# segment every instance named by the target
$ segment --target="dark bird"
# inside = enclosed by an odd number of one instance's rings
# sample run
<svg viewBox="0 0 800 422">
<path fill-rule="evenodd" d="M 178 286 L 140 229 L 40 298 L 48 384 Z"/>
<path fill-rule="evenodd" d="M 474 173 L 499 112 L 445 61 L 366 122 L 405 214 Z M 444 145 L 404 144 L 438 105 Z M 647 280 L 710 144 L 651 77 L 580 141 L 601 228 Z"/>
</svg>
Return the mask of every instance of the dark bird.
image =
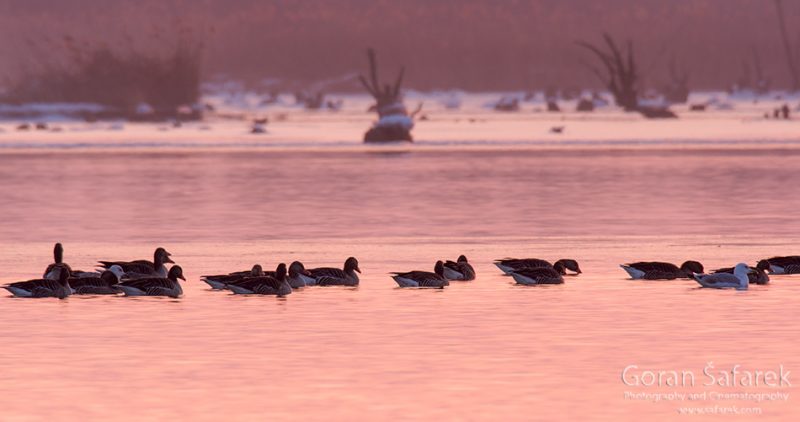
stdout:
<svg viewBox="0 0 800 422">
<path fill-rule="evenodd" d="M 178 279 L 185 280 L 181 266 L 175 265 L 170 268 L 167 277 L 148 277 L 136 279 L 126 280 L 116 285 L 126 296 L 167 296 L 176 298 L 182 295 L 183 291 Z"/>
<path fill-rule="evenodd" d="M 161 247 L 155 249 L 153 262 L 145 260 L 125 261 L 99 261 L 100 266 L 107 269 L 114 265 L 120 266 L 126 274 L 126 277 L 137 278 L 156 276 L 166 278 L 168 273 L 164 263 L 174 263 L 174 261 L 170 258 L 171 254 Z"/>
<path fill-rule="evenodd" d="M 563 284 L 564 282 L 563 276 L 559 272 L 552 268 L 546 267 L 539 267 L 535 268 L 522 268 L 509 273 L 513 277 L 517 284 L 526 285 L 555 284 Z"/>
<path fill-rule="evenodd" d="M 510 258 L 503 258 L 505 259 L 496 260 L 495 265 L 500 269 L 507 274 L 509 274 L 514 271 L 525 268 L 539 268 L 543 267 L 548 268 L 552 268 L 562 275 L 566 275 L 568 269 L 576 274 L 580 274 L 582 272 L 576 260 L 572 259 L 560 259 L 553 264 L 545 260 L 533 258 L 522 259 Z"/>
<path fill-rule="evenodd" d="M 340 285 L 349 286 L 357 286 L 359 283 L 359 278 L 356 272 L 361 273 L 357 259 L 353 257 L 348 257 L 344 264 L 343 269 L 326 267 L 312 269 L 308 270 L 308 274 L 315 279 L 313 285 L 326 286 Z"/>
<path fill-rule="evenodd" d="M 220 290 L 225 289 L 226 284 L 232 283 L 240 280 L 246 277 L 255 277 L 264 276 L 265 274 L 260 264 L 255 264 L 251 270 L 233 272 L 228 274 L 216 275 L 207 275 L 201 276 L 201 280 L 205 282 L 215 290 Z"/>
<path fill-rule="evenodd" d="M 773 274 L 796 274 L 800 273 L 800 256 L 784 256 L 780 257 L 773 257 L 759 261 L 757 267 L 768 266 L 769 271 Z"/>
<path fill-rule="evenodd" d="M 288 271 L 288 276 L 287 280 L 293 289 L 301 288 L 310 285 L 316 284 L 316 278 L 314 278 L 311 272 L 305 269 L 304 265 L 299 261 L 295 261 L 290 264 Z"/>
<path fill-rule="evenodd" d="M 99 295 L 118 294 L 120 291 L 117 286 L 123 273 L 119 266 L 112 266 L 111 269 L 103 271 L 98 277 L 70 277 L 69 282 L 73 294 L 82 295 Z"/>
<path fill-rule="evenodd" d="M 67 270 L 71 275 L 72 271 L 69 265 L 63 262 L 63 248 L 61 243 L 56 243 L 54 247 L 53 253 L 54 257 L 54 263 L 48 265 L 48 266 L 44 272 L 43 278 L 48 279 L 54 280 L 58 280 L 62 268 Z"/>
<path fill-rule="evenodd" d="M 630 275 L 632 279 L 659 280 L 671 280 L 681 278 L 693 278 L 693 273 L 704 273 L 703 265 L 696 261 L 687 261 L 682 264 L 680 268 L 673 264 L 664 262 L 639 262 L 621 265 L 621 267 Z"/>
<path fill-rule="evenodd" d="M 443 288 L 449 285 L 449 281 L 443 276 L 444 268 L 444 264 L 441 260 L 436 262 L 433 272 L 422 271 L 396 272 L 391 273 L 393 279 L 397 282 L 400 287 L 440 288 Z"/>
<path fill-rule="evenodd" d="M 14 296 L 31 298 L 56 297 L 61 299 L 65 298 L 71 294 L 72 290 L 69 284 L 69 271 L 63 268 L 58 270 L 59 275 L 58 280 L 44 279 L 38 279 L 11 283 L 2 287 L 13 294 Z"/>
<path fill-rule="evenodd" d="M 446 279 L 451 280 L 467 281 L 474 280 L 476 276 L 474 269 L 467 259 L 465 255 L 460 255 L 456 262 L 450 261 L 449 260 L 444 263 L 443 275 Z"/>
<path fill-rule="evenodd" d="M 284 296 L 292 293 L 292 289 L 286 278 L 287 274 L 286 264 L 282 263 L 277 267 L 275 276 L 247 277 L 233 283 L 226 284 L 226 288 L 237 294 L 250 294 L 273 295 Z"/>
</svg>

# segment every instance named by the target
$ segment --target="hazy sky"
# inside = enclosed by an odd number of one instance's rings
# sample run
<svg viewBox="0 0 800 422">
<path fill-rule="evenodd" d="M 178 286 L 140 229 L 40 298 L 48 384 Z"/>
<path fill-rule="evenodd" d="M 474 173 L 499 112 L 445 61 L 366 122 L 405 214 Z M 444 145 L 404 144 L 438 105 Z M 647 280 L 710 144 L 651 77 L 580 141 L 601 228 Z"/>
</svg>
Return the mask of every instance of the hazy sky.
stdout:
<svg viewBox="0 0 800 422">
<path fill-rule="evenodd" d="M 364 71 L 366 46 L 377 47 L 382 67 L 393 71 L 401 64 L 408 66 L 407 86 L 422 89 L 461 87 L 474 90 L 526 88 L 599 86 L 594 76 L 580 64 L 587 54 L 575 45 L 575 39 L 598 40 L 604 30 L 620 38 L 632 38 L 649 86 L 661 86 L 667 79 L 666 69 L 671 57 L 690 72 L 692 88 L 725 88 L 742 75 L 743 61 L 752 66 L 755 51 L 766 74 L 779 86 L 789 84 L 772 0 L 303 0 L 134 0 L 0 0 L 0 71 L 6 76 L 35 68 L 37 63 L 52 61 L 64 56 L 62 36 L 69 35 L 88 44 L 108 42 L 120 51 L 152 51 L 170 45 L 176 37 L 175 25 L 191 29 L 191 37 L 205 42 L 204 77 L 223 73 L 242 79 L 278 78 L 306 83 Z M 788 29 L 800 54 L 800 1 L 786 0 Z"/>
</svg>

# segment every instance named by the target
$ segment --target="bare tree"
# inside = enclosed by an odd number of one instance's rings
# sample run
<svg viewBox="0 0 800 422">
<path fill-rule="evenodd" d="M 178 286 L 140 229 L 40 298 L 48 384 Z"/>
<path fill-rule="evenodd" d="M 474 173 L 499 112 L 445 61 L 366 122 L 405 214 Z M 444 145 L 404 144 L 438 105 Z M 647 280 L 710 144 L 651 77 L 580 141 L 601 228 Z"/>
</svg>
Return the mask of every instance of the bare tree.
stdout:
<svg viewBox="0 0 800 422">
<path fill-rule="evenodd" d="M 760 94 L 764 94 L 769 91 L 771 84 L 771 79 L 764 74 L 757 48 L 755 46 L 751 46 L 751 50 L 752 54 L 755 73 L 755 86 L 753 87 L 755 91 Z"/>
<path fill-rule="evenodd" d="M 742 60 L 742 70 L 740 75 L 735 84 L 731 87 L 730 92 L 735 92 L 751 90 L 753 92 L 759 94 L 763 94 L 769 91 L 771 84 L 771 79 L 764 74 L 757 48 L 751 45 L 751 50 L 752 56 L 748 62 L 747 58 Z M 752 71 L 755 71 L 755 79 L 753 79 Z"/>
<path fill-rule="evenodd" d="M 638 90 L 637 83 L 639 76 L 634 58 L 632 41 L 628 40 L 626 44 L 626 50 L 624 54 L 609 34 L 604 32 L 603 36 L 608 52 L 599 47 L 584 41 L 579 41 L 578 44 L 592 52 L 602 63 L 606 71 L 605 73 L 590 64 L 586 64 L 606 86 L 613 96 L 616 104 L 628 111 L 634 111 L 638 109 Z"/>
<path fill-rule="evenodd" d="M 793 91 L 800 89 L 800 81 L 794 59 L 793 49 L 789 41 L 785 23 L 784 13 L 782 0 L 774 0 L 779 25 L 779 29 L 781 36 L 788 68 L 792 79 L 792 83 Z"/>
<path fill-rule="evenodd" d="M 688 84 L 689 80 L 689 72 L 683 66 L 679 70 L 674 57 L 673 56 L 670 60 L 668 69 L 670 78 L 670 82 L 666 88 L 664 94 L 666 98 L 670 103 L 679 104 L 687 102 L 689 94 L 689 88 Z"/>
<path fill-rule="evenodd" d="M 615 41 L 607 32 L 603 36 L 607 50 L 584 41 L 577 42 L 579 46 L 586 48 L 598 58 L 605 68 L 605 73 L 590 64 L 585 63 L 604 83 L 613 96 L 616 104 L 627 111 L 636 111 L 648 118 L 673 118 L 677 116 L 666 107 L 643 106 L 639 104 L 639 89 L 638 82 L 640 77 L 633 50 L 633 44 L 631 40 L 627 40 L 624 52 L 620 49 Z"/>
<path fill-rule="evenodd" d="M 359 80 L 364 87 L 376 101 L 375 109 L 378 114 L 379 120 L 365 133 L 364 142 L 371 142 L 412 141 L 410 131 L 413 127 L 413 116 L 420 110 L 418 109 L 410 115 L 403 103 L 401 89 L 405 68 L 401 69 L 393 85 L 387 83 L 381 84 L 378 76 L 376 55 L 374 50 L 370 48 L 367 52 L 369 63 L 369 79 L 359 74 Z"/>
</svg>

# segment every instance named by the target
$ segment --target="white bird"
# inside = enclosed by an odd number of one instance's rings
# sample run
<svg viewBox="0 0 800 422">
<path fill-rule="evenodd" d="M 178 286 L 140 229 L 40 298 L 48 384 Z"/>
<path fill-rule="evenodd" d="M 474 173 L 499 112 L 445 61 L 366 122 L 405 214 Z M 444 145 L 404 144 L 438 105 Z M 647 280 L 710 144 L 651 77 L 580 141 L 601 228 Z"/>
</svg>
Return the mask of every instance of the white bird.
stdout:
<svg viewBox="0 0 800 422">
<path fill-rule="evenodd" d="M 748 273 L 752 271 L 746 263 L 739 263 L 734 267 L 733 274 L 727 273 L 699 274 L 693 274 L 693 278 L 703 287 L 710 288 L 735 288 L 738 290 L 744 290 L 748 289 L 749 283 Z"/>
</svg>

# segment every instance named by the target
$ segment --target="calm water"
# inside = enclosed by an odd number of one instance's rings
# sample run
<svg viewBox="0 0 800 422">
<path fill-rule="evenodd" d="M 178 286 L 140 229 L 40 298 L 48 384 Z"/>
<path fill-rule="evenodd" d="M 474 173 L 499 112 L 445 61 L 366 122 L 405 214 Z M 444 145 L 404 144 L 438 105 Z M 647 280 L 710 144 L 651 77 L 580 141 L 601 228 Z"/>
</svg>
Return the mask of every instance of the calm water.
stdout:
<svg viewBox="0 0 800 422">
<path fill-rule="evenodd" d="M 792 388 L 703 387 L 702 369 L 711 360 L 720 371 L 738 363 L 748 370 L 800 370 L 796 313 L 800 279 L 774 276 L 772 284 L 740 292 L 697 289 L 691 281 L 641 282 L 627 280 L 618 263 L 640 259 L 699 260 L 710 268 L 777 254 L 797 254 L 796 210 L 800 209 L 800 151 L 788 150 L 572 150 L 467 150 L 384 153 L 365 151 L 199 151 L 4 153 L 0 157 L 0 265 L 3 283 L 39 275 L 51 259 L 52 242 L 63 241 L 72 268 L 88 268 L 98 259 L 150 258 L 155 246 L 166 246 L 188 275 L 183 299 L 100 297 L 28 300 L 0 296 L 0 420 L 102 420 L 429 419 L 490 420 L 676 418 L 678 407 L 736 406 L 761 408 L 762 420 L 800 418 Z M 201 274 L 302 260 L 308 265 L 339 265 L 349 254 L 360 258 L 363 275 L 359 288 L 309 288 L 286 297 L 242 297 L 208 290 L 198 279 Z M 585 273 L 558 286 L 519 288 L 490 264 L 494 257 L 578 258 Z M 435 259 L 455 257 L 464 252 L 476 265 L 478 281 L 454 284 L 444 291 L 400 290 L 386 274 L 390 271 L 431 268 Z M 680 402 L 625 399 L 624 392 L 788 392 L 789 400 Z M 621 371 L 629 364 L 652 370 L 690 370 L 698 375 L 695 388 L 628 387 L 621 382 Z"/>
</svg>

